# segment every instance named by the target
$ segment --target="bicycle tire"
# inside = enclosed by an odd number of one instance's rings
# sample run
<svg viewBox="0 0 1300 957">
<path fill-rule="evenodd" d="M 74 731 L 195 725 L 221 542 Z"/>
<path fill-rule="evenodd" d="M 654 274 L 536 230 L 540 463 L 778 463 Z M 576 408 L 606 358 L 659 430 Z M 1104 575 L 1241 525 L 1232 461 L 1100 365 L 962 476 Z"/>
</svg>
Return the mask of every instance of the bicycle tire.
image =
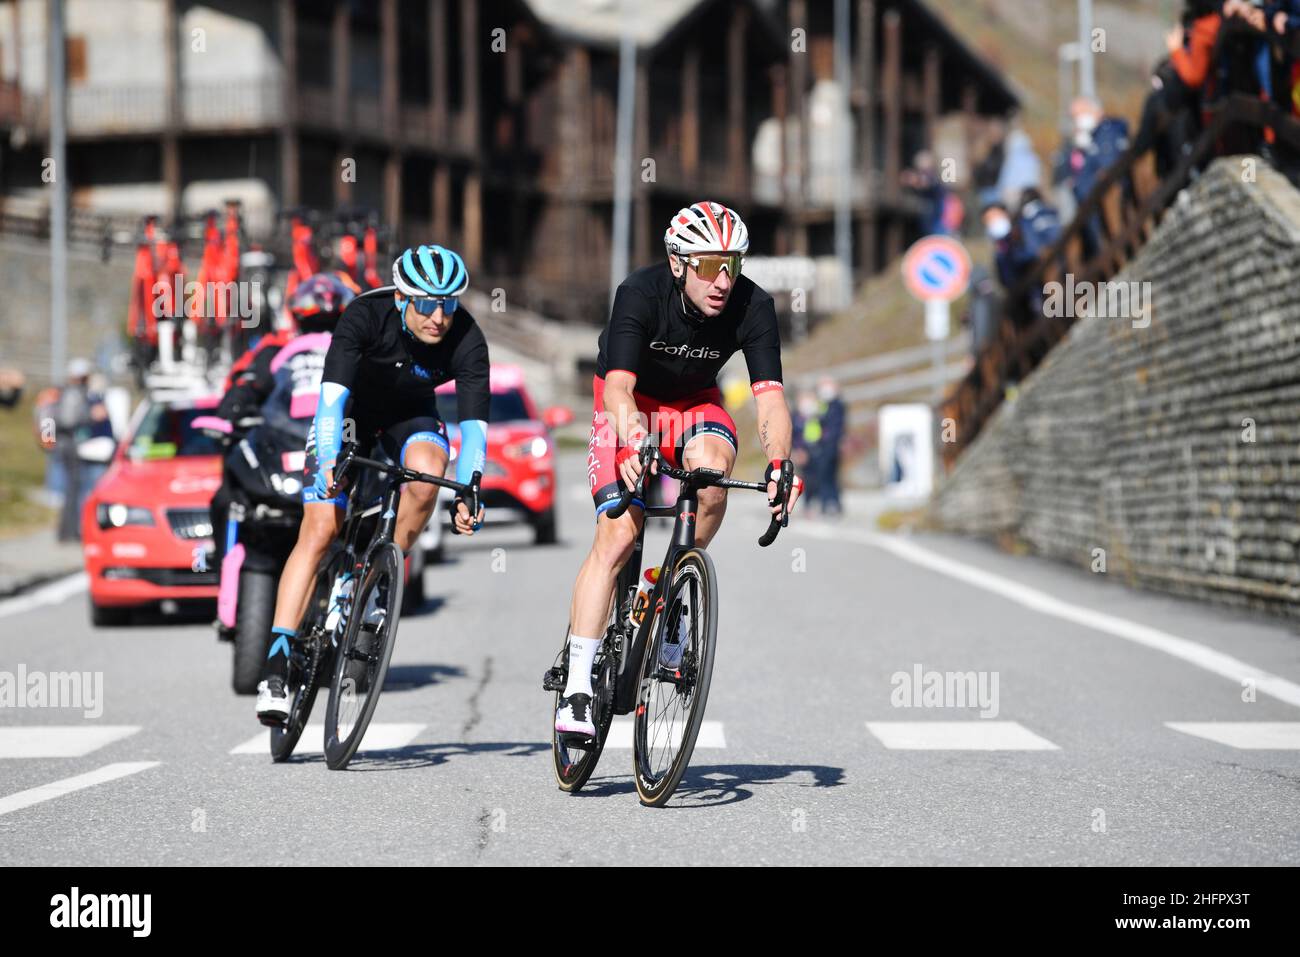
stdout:
<svg viewBox="0 0 1300 957">
<path fill-rule="evenodd" d="M 347 554 L 341 549 L 337 549 L 322 560 L 315 579 L 311 596 L 299 630 L 304 648 L 291 657 L 290 666 L 291 681 L 295 676 L 295 669 L 306 669 L 306 677 L 296 691 L 284 726 L 271 728 L 271 757 L 277 763 L 286 761 L 292 754 L 306 726 L 322 681 L 328 671 L 331 654 L 330 636 L 325 631 L 324 625 L 329 612 L 329 601 L 335 579 Z"/>
<path fill-rule="evenodd" d="M 387 674 L 396 637 L 403 589 L 403 556 L 396 543 L 386 542 L 368 556 L 352 605 L 344 636 L 337 651 L 324 733 L 324 747 L 327 766 L 332 770 L 344 770 L 357 751 L 374 712 Z M 387 580 L 387 592 L 382 623 L 373 629 L 366 621 L 370 594 Z M 340 705 L 348 705 L 345 720 L 350 720 L 346 733 L 340 735 Z M 366 643 L 371 647 L 364 650 L 359 647 L 365 634 L 377 636 Z"/>
<path fill-rule="evenodd" d="M 707 552 L 692 548 L 680 555 L 664 593 L 664 602 L 640 666 L 640 677 L 633 729 L 633 751 L 634 779 L 642 805 L 662 808 L 673 795 L 690 762 L 707 703 L 716 648 L 718 609 L 716 573 Z M 688 648 L 684 653 L 675 681 L 658 681 L 660 649 L 667 629 L 675 620 L 684 593 L 689 593 L 691 604 Z M 668 708 L 677 704 L 687 709 L 679 741 L 663 769 L 658 769 L 654 754 L 661 741 L 666 755 L 673 746 L 675 722 L 664 724 L 658 720 Z M 671 684 L 674 690 L 661 707 L 657 686 Z"/>
</svg>

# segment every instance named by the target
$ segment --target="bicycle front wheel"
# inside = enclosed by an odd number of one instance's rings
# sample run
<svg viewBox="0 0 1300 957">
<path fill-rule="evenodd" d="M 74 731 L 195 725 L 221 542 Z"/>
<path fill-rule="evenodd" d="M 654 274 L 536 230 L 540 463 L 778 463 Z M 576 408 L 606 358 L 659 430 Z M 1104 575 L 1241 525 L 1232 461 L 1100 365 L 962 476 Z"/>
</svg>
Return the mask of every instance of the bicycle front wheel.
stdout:
<svg viewBox="0 0 1300 957">
<path fill-rule="evenodd" d="M 337 650 L 329 703 L 326 714 L 324 750 L 328 767 L 334 770 L 345 768 L 357 751 L 374 712 L 387 674 L 396 636 L 403 590 L 403 556 L 396 543 L 388 542 L 376 549 L 369 558 L 351 606 L 344 636 Z"/>
<path fill-rule="evenodd" d="M 716 646 L 717 616 L 717 579 L 711 559 L 703 550 L 693 549 L 684 553 L 673 569 L 641 667 L 638 697 L 633 728 L 634 778 L 642 805 L 662 807 L 676 790 L 689 763 L 702 721 L 709 691 Z"/>
</svg>

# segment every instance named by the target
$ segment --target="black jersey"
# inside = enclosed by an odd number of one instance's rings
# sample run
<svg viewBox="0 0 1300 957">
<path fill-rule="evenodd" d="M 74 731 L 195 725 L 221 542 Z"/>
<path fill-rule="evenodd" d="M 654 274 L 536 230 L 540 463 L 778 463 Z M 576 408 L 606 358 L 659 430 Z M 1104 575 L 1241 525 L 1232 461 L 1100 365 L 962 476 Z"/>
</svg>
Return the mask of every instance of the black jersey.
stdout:
<svg viewBox="0 0 1300 957">
<path fill-rule="evenodd" d="M 736 281 L 726 307 L 716 318 L 689 317 L 667 261 L 634 271 L 617 289 L 609 322 L 600 335 L 597 374 L 603 378 L 610 371 L 625 371 L 637 375 L 636 391 L 667 401 L 685 398 L 715 385 L 718 372 L 737 350 L 744 353 L 751 381 L 781 381 L 780 338 L 773 297 L 742 274 Z"/>
<path fill-rule="evenodd" d="M 488 419 L 490 401 L 488 349 L 484 334 L 463 304 L 454 314 L 450 330 L 441 342 L 431 345 L 421 342 L 402 328 L 401 317 L 390 293 L 360 297 L 351 302 L 337 324 L 326 358 L 322 381 L 343 386 L 350 391 L 354 404 L 370 410 L 398 404 L 433 408 L 436 386 L 455 378 L 459 421 Z"/>
</svg>

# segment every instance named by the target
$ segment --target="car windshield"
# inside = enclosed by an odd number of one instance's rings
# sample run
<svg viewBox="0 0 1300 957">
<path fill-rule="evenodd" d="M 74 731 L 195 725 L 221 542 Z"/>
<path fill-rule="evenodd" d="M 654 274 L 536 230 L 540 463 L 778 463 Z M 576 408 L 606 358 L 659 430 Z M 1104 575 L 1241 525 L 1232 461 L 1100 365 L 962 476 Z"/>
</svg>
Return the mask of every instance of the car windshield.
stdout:
<svg viewBox="0 0 1300 957">
<path fill-rule="evenodd" d="M 529 418 L 522 393 L 516 389 L 493 391 L 491 395 L 489 421 L 495 423 L 524 420 Z M 439 414 L 444 422 L 456 423 L 458 419 L 456 397 L 454 392 L 437 395 Z"/>
<path fill-rule="evenodd" d="M 178 408 L 154 403 L 147 411 L 135 433 L 128 451 L 130 458 L 138 460 L 158 460 L 185 457 L 221 455 L 221 448 L 218 441 L 192 428 L 194 418 L 211 412 L 193 408 Z"/>
</svg>

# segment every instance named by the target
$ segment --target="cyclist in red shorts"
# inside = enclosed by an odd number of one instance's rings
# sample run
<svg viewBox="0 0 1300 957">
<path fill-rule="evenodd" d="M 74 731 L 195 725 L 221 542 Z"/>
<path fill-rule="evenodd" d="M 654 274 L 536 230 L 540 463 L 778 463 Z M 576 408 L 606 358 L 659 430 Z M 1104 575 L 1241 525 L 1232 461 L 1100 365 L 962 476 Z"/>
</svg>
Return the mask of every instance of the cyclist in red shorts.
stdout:
<svg viewBox="0 0 1300 957">
<path fill-rule="evenodd" d="M 716 374 L 737 350 L 744 353 L 757 406 L 759 436 L 766 456 L 778 473 L 791 452 L 792 426 L 783 391 L 778 323 L 772 297 L 740 272 L 749 243 L 747 229 L 738 214 L 719 203 L 701 202 L 680 210 L 665 230 L 666 261 L 635 271 L 618 287 L 608 323 L 599 340 L 587 474 L 597 513 L 595 541 L 577 576 L 571 605 L 568 680 L 555 722 L 556 731 L 594 736 L 590 710 L 592 662 L 608 621 L 616 577 L 631 554 L 644 517 L 642 502 L 615 521 L 604 515 L 640 476 L 639 453 L 644 443 L 656 444 L 664 460 L 680 468 L 714 467 L 730 475 L 737 453 L 736 425 L 723 407 Z M 726 490 L 711 488 L 699 492 L 696 543 L 706 547 L 720 526 L 726 507 Z M 802 484 L 797 478 L 789 505 L 796 501 Z M 771 482 L 768 497 L 775 500 L 776 484 Z"/>
</svg>

